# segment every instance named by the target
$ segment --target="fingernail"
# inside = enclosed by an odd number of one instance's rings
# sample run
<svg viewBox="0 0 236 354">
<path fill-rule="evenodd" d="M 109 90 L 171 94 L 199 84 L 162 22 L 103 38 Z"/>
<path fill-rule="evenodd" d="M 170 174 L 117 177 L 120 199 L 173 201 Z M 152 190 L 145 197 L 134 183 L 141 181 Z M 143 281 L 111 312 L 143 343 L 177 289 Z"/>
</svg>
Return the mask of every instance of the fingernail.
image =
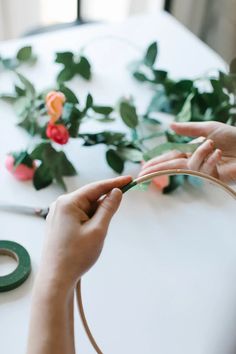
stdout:
<svg viewBox="0 0 236 354">
<path fill-rule="evenodd" d="M 111 200 L 113 200 L 117 199 L 121 194 L 122 197 L 122 193 L 120 189 L 116 188 L 112 189 L 112 191 L 108 194 L 108 198 Z"/>
<path fill-rule="evenodd" d="M 214 146 L 214 142 L 212 140 L 208 140 L 208 144 L 212 147 Z"/>
<path fill-rule="evenodd" d="M 222 151 L 219 149 L 217 149 L 216 152 L 219 159 L 221 159 L 222 155 Z"/>
</svg>

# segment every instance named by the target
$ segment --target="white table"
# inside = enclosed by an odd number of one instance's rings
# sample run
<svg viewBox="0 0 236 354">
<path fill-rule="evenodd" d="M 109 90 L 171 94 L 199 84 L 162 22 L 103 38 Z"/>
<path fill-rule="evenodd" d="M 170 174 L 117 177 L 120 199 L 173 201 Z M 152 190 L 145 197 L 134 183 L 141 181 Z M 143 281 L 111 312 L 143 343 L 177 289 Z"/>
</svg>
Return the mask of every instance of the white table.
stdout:
<svg viewBox="0 0 236 354">
<path fill-rule="evenodd" d="M 223 354 L 231 353 L 235 345 L 236 317 L 236 242 L 234 228 L 235 204 L 222 192 L 206 185 L 203 189 L 178 190 L 173 196 L 164 196 L 153 190 L 144 193 L 137 191 L 127 193 L 120 209 L 112 224 L 103 254 L 100 260 L 84 279 L 83 286 L 85 308 L 92 331 L 105 353 L 150 354 Z M 36 83 L 39 89 L 52 85 L 59 67 L 52 64 L 54 51 L 70 49 L 75 50 L 94 38 L 108 36 L 121 37 L 133 42 L 143 49 L 153 40 L 158 40 L 160 46 L 159 67 L 170 70 L 174 77 L 195 77 L 212 68 L 224 68 L 225 64 L 216 54 L 167 14 L 162 13 L 151 16 L 133 18 L 123 24 L 109 25 L 100 24 L 74 28 L 31 38 L 1 43 L 0 53 L 12 54 L 23 44 L 32 43 L 41 58 L 35 68 L 24 68 L 20 70 Z M 33 273 L 24 285 L 14 291 L 0 294 L 0 354 L 23 354 L 25 350 L 32 287 L 39 263 L 44 231 L 44 221 L 34 218 L 0 213 L 1 238 L 18 241 L 27 248 L 32 258 Z M 94 79 L 89 83 L 77 78 L 69 84 L 84 98 L 88 91 L 95 95 L 98 103 L 112 104 L 123 94 L 133 94 L 141 110 L 152 96 L 150 90 L 132 80 L 125 68 L 128 62 L 136 58 L 138 54 L 131 46 L 111 38 L 92 44 L 86 52 L 93 65 Z M 72 142 L 65 148 L 81 174 L 66 181 L 70 191 L 93 180 L 114 176 L 113 172 L 108 168 L 103 157 L 104 146 L 83 149 L 78 142 Z M 40 192 L 34 191 L 30 183 L 17 183 L 1 166 L 0 179 L 0 199 L 30 205 L 46 206 L 62 192 L 55 185 Z M 0 161 L 2 166 L 6 152 L 24 147 L 28 138 L 26 134 L 14 126 L 15 117 L 10 106 L 0 102 Z M 78 353 L 94 353 L 76 316 L 76 340 Z M 11 88 L 13 78 L 7 73 L 0 73 L 0 92 Z M 136 174 L 138 167 L 127 166 L 126 172 Z"/>
</svg>

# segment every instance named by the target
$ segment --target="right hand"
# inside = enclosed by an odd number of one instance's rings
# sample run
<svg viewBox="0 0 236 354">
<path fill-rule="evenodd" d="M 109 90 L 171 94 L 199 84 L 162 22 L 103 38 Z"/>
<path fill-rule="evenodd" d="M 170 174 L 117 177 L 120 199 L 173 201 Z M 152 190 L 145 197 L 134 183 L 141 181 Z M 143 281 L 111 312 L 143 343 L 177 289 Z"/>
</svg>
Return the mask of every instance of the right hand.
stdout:
<svg viewBox="0 0 236 354">
<path fill-rule="evenodd" d="M 133 180 L 130 176 L 122 176 L 116 178 L 93 183 L 83 187 L 71 193 L 61 196 L 51 207 L 47 219 L 47 232 L 40 271 L 45 283 L 45 279 L 52 280 L 58 283 L 62 283 L 64 288 L 73 289 L 76 284 L 82 275 L 91 268 L 98 258 L 102 250 L 106 235 L 111 219 L 119 207 L 122 197 L 121 188 Z"/>
<path fill-rule="evenodd" d="M 186 154 L 176 151 L 172 151 L 152 159 L 144 164 L 141 171 L 140 176 L 153 172 L 169 169 L 176 169 L 180 168 L 201 171 L 213 176 L 227 183 L 232 182 L 236 182 L 236 128 L 219 122 L 212 122 L 171 123 L 171 128 L 178 134 L 193 137 L 205 137 L 207 140 L 192 154 Z"/>
</svg>

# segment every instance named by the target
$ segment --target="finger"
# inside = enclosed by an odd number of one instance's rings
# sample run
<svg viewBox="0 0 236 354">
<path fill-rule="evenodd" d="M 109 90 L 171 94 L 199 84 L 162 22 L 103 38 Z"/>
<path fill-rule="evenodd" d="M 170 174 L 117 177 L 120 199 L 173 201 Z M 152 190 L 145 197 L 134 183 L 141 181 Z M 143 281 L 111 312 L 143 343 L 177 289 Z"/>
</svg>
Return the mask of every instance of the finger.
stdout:
<svg viewBox="0 0 236 354">
<path fill-rule="evenodd" d="M 174 122 L 169 126 L 178 134 L 183 135 L 191 137 L 199 137 L 201 136 L 206 137 L 212 132 L 213 128 L 214 122 L 199 122 L 181 123 Z"/>
<path fill-rule="evenodd" d="M 92 204 L 93 204 L 99 200 L 102 196 L 108 193 L 113 189 L 116 188 L 120 188 L 132 181 L 132 177 L 130 176 L 123 176 L 112 179 L 105 180 L 93 183 L 83 187 L 72 193 L 71 194 L 72 197 L 74 202 L 78 204 L 85 212 L 89 212 Z"/>
<path fill-rule="evenodd" d="M 213 152 L 214 146 L 213 142 L 211 140 L 207 140 L 202 144 L 201 144 L 188 160 L 188 165 L 189 169 L 197 171 L 199 170 L 204 161 L 208 156 L 210 154 Z"/>
<path fill-rule="evenodd" d="M 102 231 L 98 234 L 101 234 L 103 238 L 105 236 L 111 220 L 113 216 L 116 212 L 120 204 L 122 197 L 122 193 L 120 189 L 116 188 L 114 188 L 104 199 L 100 204 L 92 218 L 90 219 L 89 224 L 90 222 L 90 227 L 97 229 L 98 227 Z"/>
<path fill-rule="evenodd" d="M 162 163 L 148 167 L 140 172 L 138 176 L 139 177 L 146 175 L 150 173 L 166 170 L 171 169 L 186 169 L 187 167 L 187 159 L 185 158 L 178 158 L 180 159 L 169 160 L 171 161 L 166 161 Z"/>
<path fill-rule="evenodd" d="M 217 170 L 217 165 L 221 159 L 222 155 L 222 154 L 221 150 L 217 149 L 210 154 L 209 156 L 203 164 L 201 168 L 201 171 L 214 177 L 218 178 L 219 176 Z"/>
<path fill-rule="evenodd" d="M 235 160 L 229 160 L 226 162 L 220 163 L 218 167 L 219 175 L 221 180 L 226 183 L 235 183 L 236 179 L 236 164 Z"/>
<path fill-rule="evenodd" d="M 184 153 L 179 152 L 179 151 L 174 150 L 156 157 L 146 162 L 142 165 L 142 170 L 147 168 L 158 164 L 164 162 L 178 158 L 182 158 L 186 157 L 186 154 Z"/>
</svg>

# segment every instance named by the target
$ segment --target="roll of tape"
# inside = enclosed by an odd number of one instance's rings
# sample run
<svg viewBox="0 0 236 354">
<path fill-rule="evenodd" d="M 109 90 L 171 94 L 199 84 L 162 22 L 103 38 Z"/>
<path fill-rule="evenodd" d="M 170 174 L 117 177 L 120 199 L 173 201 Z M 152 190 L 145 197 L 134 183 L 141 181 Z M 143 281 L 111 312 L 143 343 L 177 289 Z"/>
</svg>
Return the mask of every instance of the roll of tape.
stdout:
<svg viewBox="0 0 236 354">
<path fill-rule="evenodd" d="M 17 243 L 12 241 L 0 240 L 0 255 L 6 255 L 11 257 L 15 259 L 18 263 L 17 267 L 13 272 L 9 274 L 4 276 L 0 276 L 0 292 L 10 291 L 18 287 L 27 279 L 30 274 L 31 270 L 31 264 L 30 257 L 27 251 L 24 247 Z"/>
</svg>

